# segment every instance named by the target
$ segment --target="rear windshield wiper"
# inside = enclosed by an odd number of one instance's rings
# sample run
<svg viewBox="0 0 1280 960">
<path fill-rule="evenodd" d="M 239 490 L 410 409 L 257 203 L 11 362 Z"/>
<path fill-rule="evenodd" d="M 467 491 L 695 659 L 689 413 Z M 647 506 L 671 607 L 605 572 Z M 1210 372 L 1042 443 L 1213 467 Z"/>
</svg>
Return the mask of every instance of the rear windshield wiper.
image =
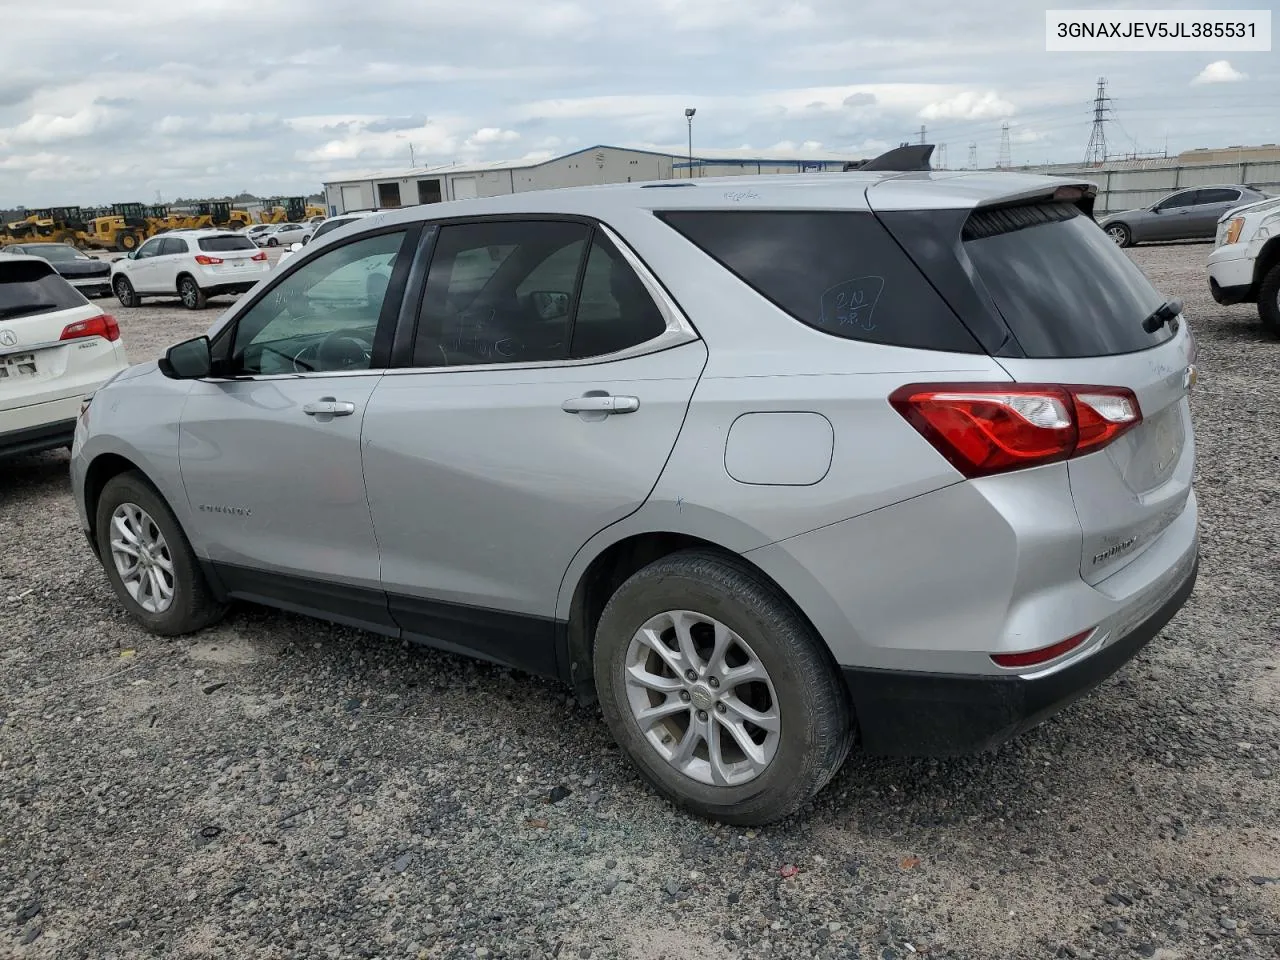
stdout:
<svg viewBox="0 0 1280 960">
<path fill-rule="evenodd" d="M 1155 333 L 1166 324 L 1182 313 L 1183 307 L 1181 300 L 1175 298 L 1165 301 L 1143 320 L 1142 326 L 1146 333 Z"/>
</svg>

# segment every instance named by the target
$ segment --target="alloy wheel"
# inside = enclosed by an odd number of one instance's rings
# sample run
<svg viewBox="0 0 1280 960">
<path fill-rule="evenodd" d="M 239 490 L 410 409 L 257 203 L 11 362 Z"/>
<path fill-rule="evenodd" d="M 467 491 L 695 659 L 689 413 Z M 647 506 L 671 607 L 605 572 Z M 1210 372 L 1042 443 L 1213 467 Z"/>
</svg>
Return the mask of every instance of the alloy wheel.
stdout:
<svg viewBox="0 0 1280 960">
<path fill-rule="evenodd" d="M 777 753 L 782 725 L 777 696 L 766 668 L 742 637 L 715 618 L 688 610 L 672 610 L 653 616 L 632 636 L 625 659 L 626 689 L 632 716 L 652 749 L 675 769 L 698 782 L 720 787 L 742 786 L 763 774 Z"/>
<path fill-rule="evenodd" d="M 127 502 L 119 505 L 112 514 L 110 528 L 110 551 L 115 568 L 127 593 L 147 613 L 164 613 L 173 604 L 175 592 L 174 566 L 171 552 L 163 534 L 151 516 L 135 503 Z"/>
</svg>

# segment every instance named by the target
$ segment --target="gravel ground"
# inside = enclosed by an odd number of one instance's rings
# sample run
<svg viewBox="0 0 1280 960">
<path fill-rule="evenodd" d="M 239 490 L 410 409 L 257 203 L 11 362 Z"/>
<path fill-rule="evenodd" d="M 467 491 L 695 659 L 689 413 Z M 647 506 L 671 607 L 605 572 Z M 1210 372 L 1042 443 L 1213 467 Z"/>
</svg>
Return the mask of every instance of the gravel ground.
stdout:
<svg viewBox="0 0 1280 960">
<path fill-rule="evenodd" d="M 612 745 L 596 709 L 579 707 L 562 689 L 509 671 L 260 608 L 243 608 L 201 636 L 166 642 L 142 633 L 124 614 L 78 532 L 61 452 L 0 466 L 0 867 L 0 957 L 352 957 L 839 958 L 1280 957 L 1280 653 L 1277 646 L 1280 344 L 1260 331 L 1252 307 L 1218 308 L 1206 294 L 1203 245 L 1173 245 L 1131 252 L 1165 292 L 1183 297 L 1200 345 L 1202 380 L 1195 395 L 1204 550 L 1201 580 L 1191 601 L 1155 644 L 1087 700 L 994 754 L 948 762 L 852 759 L 804 818 L 758 831 L 720 827 L 676 814 L 641 783 Z M 205 328 L 215 316 L 160 303 L 116 311 L 134 360 Z"/>
</svg>

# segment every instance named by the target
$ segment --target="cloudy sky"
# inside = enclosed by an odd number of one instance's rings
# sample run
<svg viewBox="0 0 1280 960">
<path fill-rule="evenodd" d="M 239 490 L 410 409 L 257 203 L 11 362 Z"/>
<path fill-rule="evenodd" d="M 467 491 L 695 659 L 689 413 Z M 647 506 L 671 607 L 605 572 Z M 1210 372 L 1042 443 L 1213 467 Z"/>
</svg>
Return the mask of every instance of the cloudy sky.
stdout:
<svg viewBox="0 0 1280 960">
<path fill-rule="evenodd" d="M 1013 162 L 1080 161 L 1088 139 L 1095 79 L 1105 74 L 1115 106 L 1108 142 L 1113 151 L 1155 151 L 1280 141 L 1280 53 L 1045 53 L 1044 5 L 1022 0 L 332 0 L 0 0 L 0 206 L 166 200 L 249 190 L 264 194 L 312 192 L 334 171 L 398 169 L 426 163 L 547 156 L 598 143 L 679 147 L 685 145 L 684 107 L 695 106 L 694 147 L 743 148 L 759 153 L 812 148 L 869 155 L 928 129 L 928 140 L 946 144 L 948 164 L 964 165 L 975 142 L 980 166 L 996 162 L 1002 121 L 1011 122 Z M 1246 7 L 1244 2 L 1161 0 L 1160 7 Z M 1155 2 L 1092 4 L 1078 1 L 1050 6 L 1151 8 Z"/>
</svg>

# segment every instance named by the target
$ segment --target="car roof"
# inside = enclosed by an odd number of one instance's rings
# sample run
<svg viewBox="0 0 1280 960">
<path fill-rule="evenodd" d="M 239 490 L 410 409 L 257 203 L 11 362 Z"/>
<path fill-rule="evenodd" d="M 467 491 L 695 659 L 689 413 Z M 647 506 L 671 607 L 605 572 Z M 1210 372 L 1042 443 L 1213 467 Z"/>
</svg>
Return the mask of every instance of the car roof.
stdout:
<svg viewBox="0 0 1280 960">
<path fill-rule="evenodd" d="M 1006 172 L 969 171 L 877 172 L 855 170 L 846 172 L 736 176 L 599 185 L 541 190 L 377 211 L 380 222 L 390 224 L 468 216 L 512 214 L 580 214 L 605 217 L 613 211 L 738 210 L 819 210 L 968 209 L 990 203 L 1050 195 L 1059 188 L 1070 185 L 1096 188 L 1096 184 L 1086 180 Z"/>
</svg>

